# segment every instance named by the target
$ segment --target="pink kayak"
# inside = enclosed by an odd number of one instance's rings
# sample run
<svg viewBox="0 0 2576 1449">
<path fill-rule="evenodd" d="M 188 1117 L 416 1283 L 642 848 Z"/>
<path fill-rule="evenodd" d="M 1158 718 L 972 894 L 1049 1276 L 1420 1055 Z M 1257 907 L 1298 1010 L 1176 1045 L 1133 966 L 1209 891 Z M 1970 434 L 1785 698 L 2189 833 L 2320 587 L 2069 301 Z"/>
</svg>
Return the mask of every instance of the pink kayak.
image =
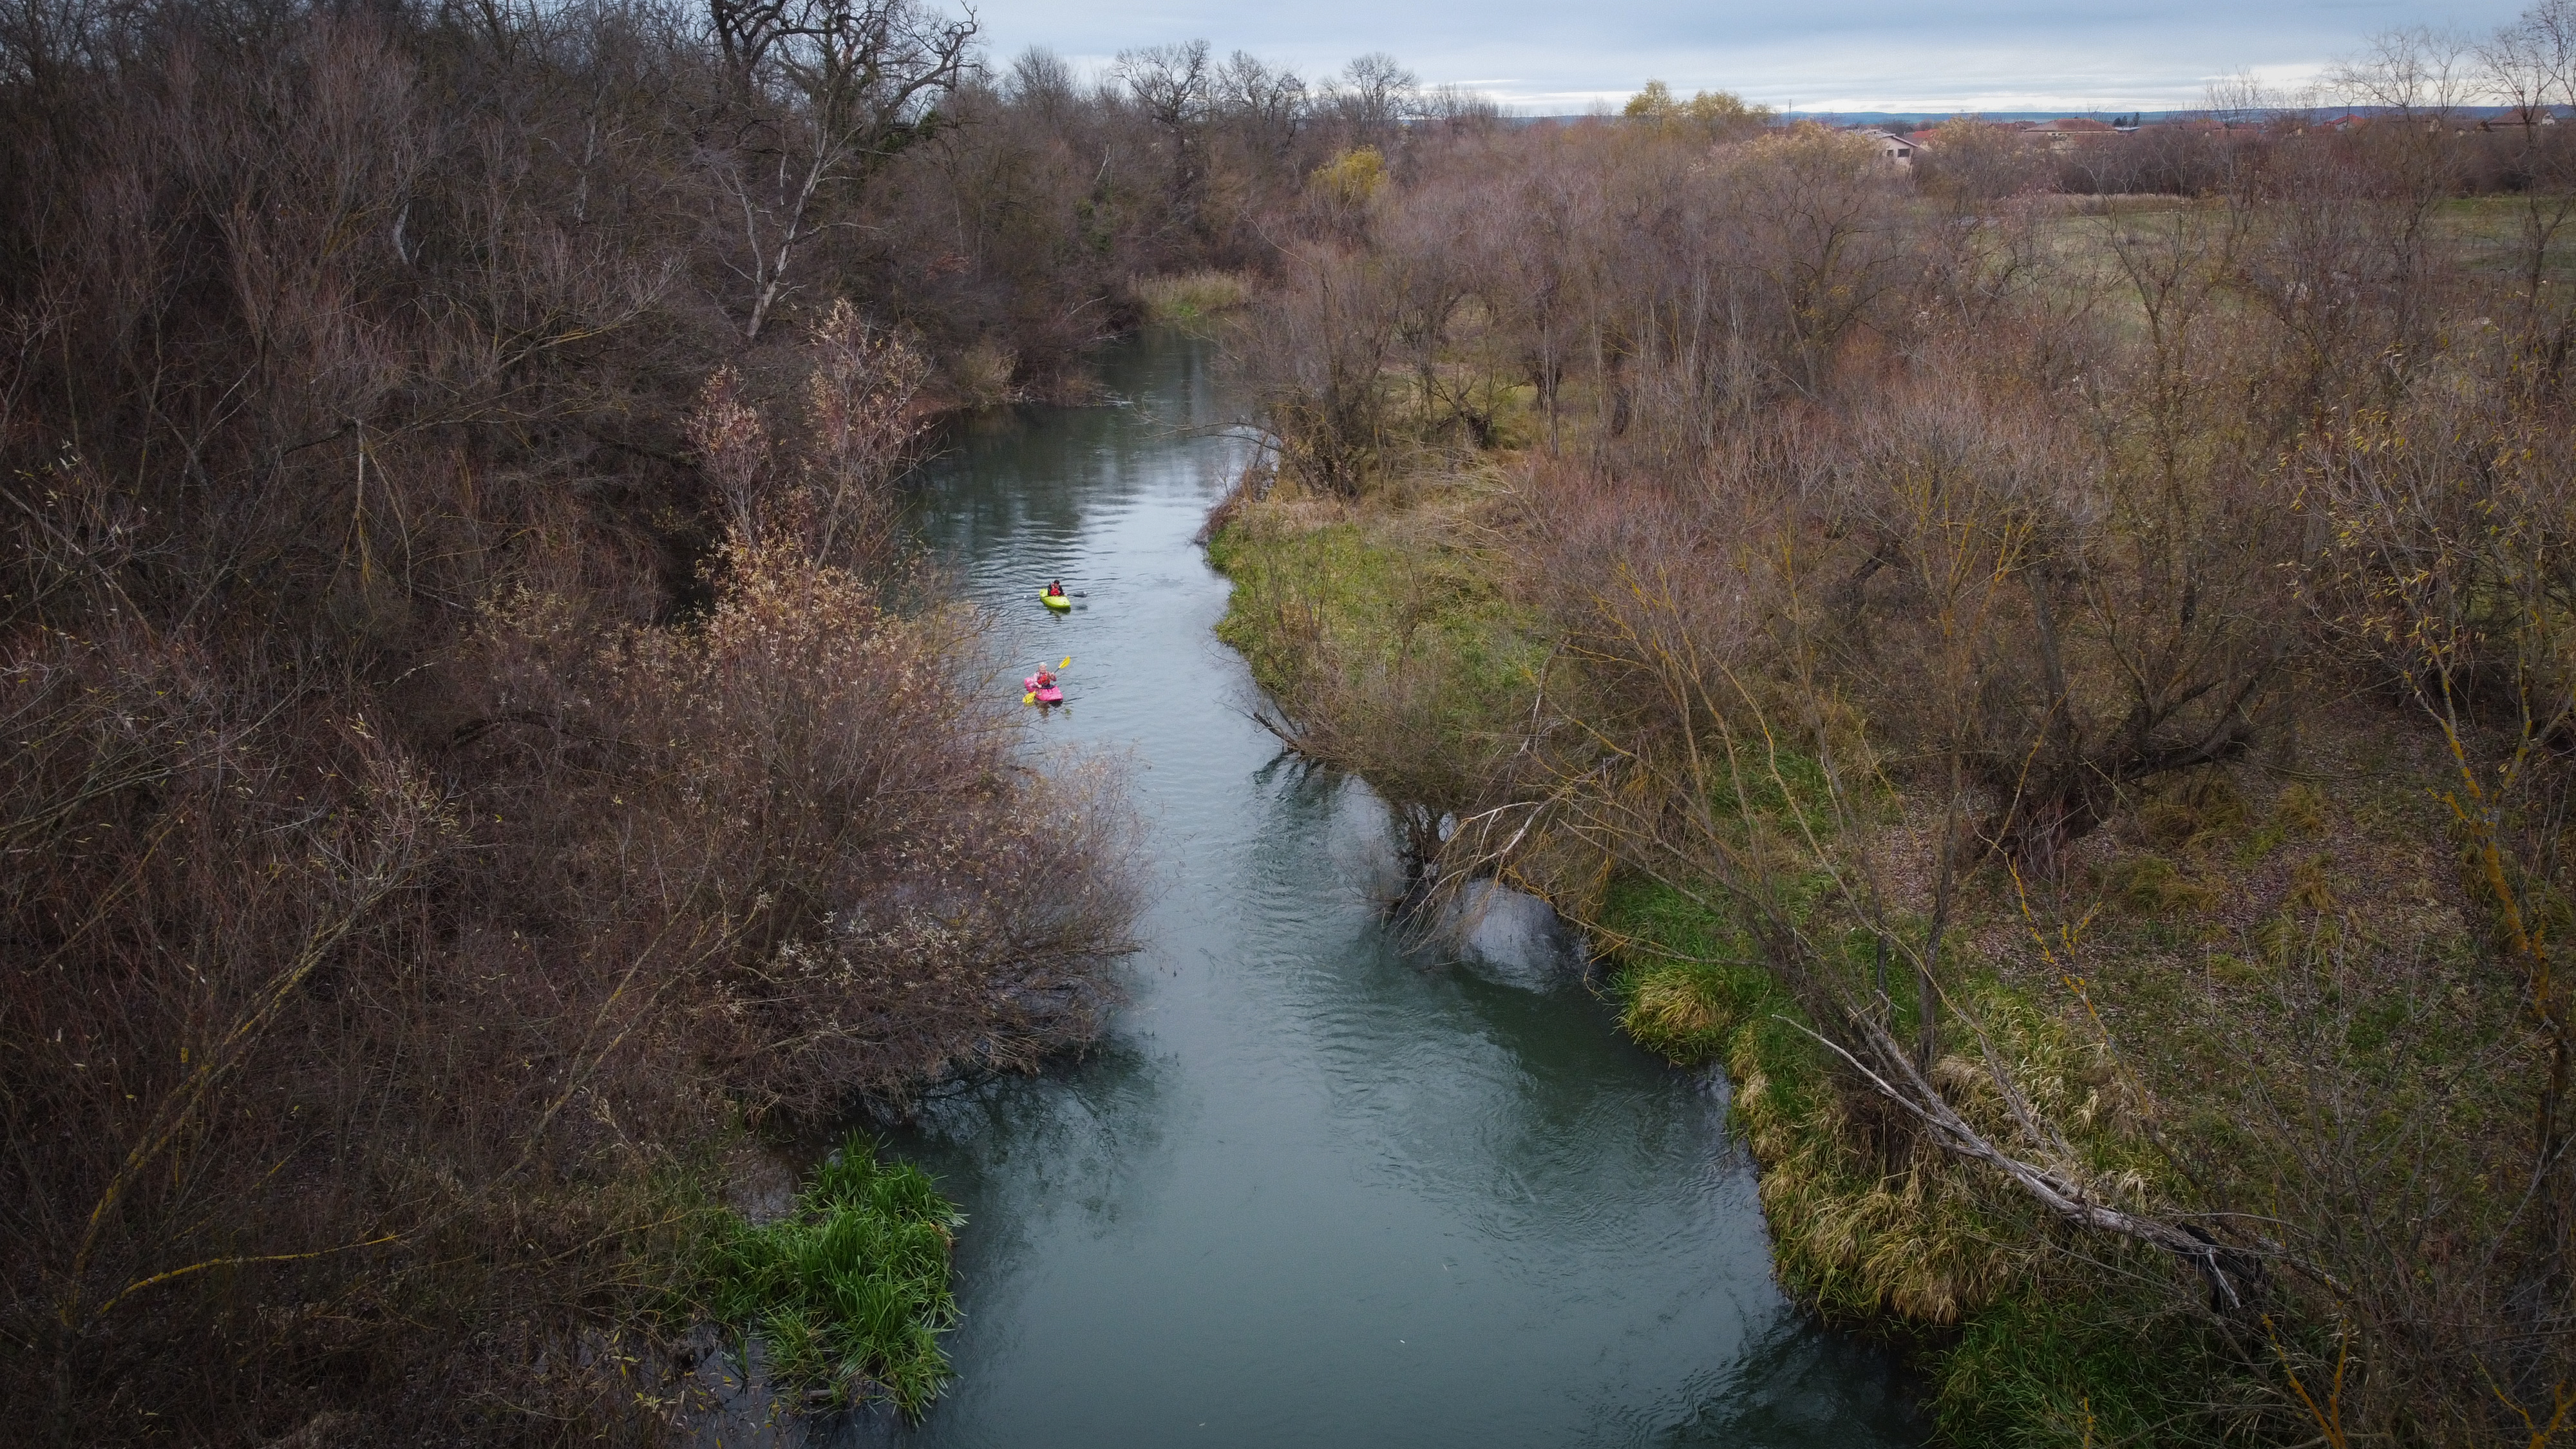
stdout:
<svg viewBox="0 0 2576 1449">
<path fill-rule="evenodd" d="M 1055 704 L 1064 701 L 1061 688 L 1051 684 L 1041 689 L 1039 683 L 1039 676 L 1033 675 L 1023 679 L 1024 691 L 1030 700 L 1039 704 Z"/>
</svg>

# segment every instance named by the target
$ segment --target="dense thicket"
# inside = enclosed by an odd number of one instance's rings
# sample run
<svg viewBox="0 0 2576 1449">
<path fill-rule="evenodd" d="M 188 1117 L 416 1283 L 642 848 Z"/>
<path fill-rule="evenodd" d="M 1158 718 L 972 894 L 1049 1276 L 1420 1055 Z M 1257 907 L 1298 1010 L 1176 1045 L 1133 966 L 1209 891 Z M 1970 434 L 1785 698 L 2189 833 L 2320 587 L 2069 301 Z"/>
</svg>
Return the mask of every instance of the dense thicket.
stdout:
<svg viewBox="0 0 2576 1449">
<path fill-rule="evenodd" d="M 899 546 L 895 484 L 933 408 L 1078 387 L 1083 349 L 1134 316 L 1134 274 L 1239 258 L 1316 147 L 1388 127 L 1409 79 L 1377 60 L 1317 94 L 1257 63 L 1189 50 L 1132 56 L 1106 87 L 1077 86 L 1043 54 L 988 71 L 969 21 L 905 4 L 305 6 L 31 0 L 0 17 L 0 840 L 1 1419 L 34 1443 L 647 1439 L 678 1409 L 663 1379 L 733 1124 L 906 1094 L 945 1074 L 1019 1067 L 1090 1032 L 1131 914 L 1114 779 L 1026 771 L 969 615 Z"/>
<path fill-rule="evenodd" d="M 2064 154 L 1970 125 L 1937 137 L 1917 178 L 1860 136 L 1634 107 L 1632 119 L 1455 136 L 1370 193 L 1341 230 L 1293 245 L 1247 349 L 1271 398 L 1276 464 L 1228 506 L 1217 548 L 1243 587 L 1228 627 L 1283 698 L 1282 733 L 1366 773 L 1406 809 L 1426 873 L 1527 880 L 1618 946 L 1630 1027 L 1678 1056 L 1729 1060 L 1787 1277 L 1830 1310 L 1926 1330 L 1945 1423 L 1966 1442 L 2553 1443 L 2576 1427 L 2576 1181 L 2571 1171 L 2566 744 L 2576 708 L 2568 629 L 2576 476 L 2568 126 L 2459 129 L 2423 37 L 2394 37 L 2342 78 L 2371 120 L 2330 129 L 2308 110 L 2110 141 L 2094 157 L 2189 154 L 2159 195 L 2073 205 L 2050 191 Z M 2481 83 L 2576 104 L 2576 28 L 2554 3 L 2494 39 Z"/>
</svg>

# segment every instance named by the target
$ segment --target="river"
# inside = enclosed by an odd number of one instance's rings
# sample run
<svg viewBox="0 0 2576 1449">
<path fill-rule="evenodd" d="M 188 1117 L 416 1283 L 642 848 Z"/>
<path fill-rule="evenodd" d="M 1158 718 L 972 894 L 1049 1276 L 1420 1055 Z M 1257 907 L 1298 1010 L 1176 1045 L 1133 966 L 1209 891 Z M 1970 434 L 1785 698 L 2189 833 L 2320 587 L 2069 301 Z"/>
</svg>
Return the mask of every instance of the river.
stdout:
<svg viewBox="0 0 2576 1449">
<path fill-rule="evenodd" d="M 1229 592 L 1192 537 L 1243 458 L 1207 344 L 1167 333 L 1121 342 L 1104 361 L 1112 405 L 1022 410 L 958 437 L 916 500 L 923 537 L 1000 620 L 1011 678 L 1069 655 L 1068 705 L 1036 723 L 1038 748 L 1107 751 L 1129 761 L 1154 875 L 1127 998 L 1104 1041 L 1081 1062 L 936 1102 L 894 1137 L 967 1211 L 955 1282 L 966 1319 L 947 1341 L 959 1378 L 903 1443 L 978 1449 L 1195 1446 L 1895 1445 L 1922 1441 L 1884 1354 L 1808 1324 L 1773 1284 L 1750 1161 L 1725 1135 L 1723 1078 L 1671 1069 L 1618 1036 L 1611 1011 L 1531 932 L 1466 963 L 1402 947 L 1375 904 L 1395 870 L 1387 815 L 1363 785 L 1301 768 L 1242 712 L 1252 693 L 1243 663 L 1211 635 Z M 1048 616 L 1034 595 L 1058 575 L 1080 596 L 1069 616 Z M 855 1443 L 888 1437 L 884 1421 L 857 1419 L 821 1435 Z"/>
</svg>

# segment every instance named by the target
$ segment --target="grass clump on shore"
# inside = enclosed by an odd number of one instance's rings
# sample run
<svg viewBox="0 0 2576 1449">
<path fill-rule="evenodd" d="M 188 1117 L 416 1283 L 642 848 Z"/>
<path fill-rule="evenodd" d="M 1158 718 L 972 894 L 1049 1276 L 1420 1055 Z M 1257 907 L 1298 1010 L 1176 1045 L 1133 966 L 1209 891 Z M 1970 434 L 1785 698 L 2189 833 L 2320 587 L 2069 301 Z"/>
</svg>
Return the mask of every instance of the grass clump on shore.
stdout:
<svg viewBox="0 0 2576 1449">
<path fill-rule="evenodd" d="M 1150 322 L 1190 327 L 1243 307 L 1251 297 L 1250 283 L 1242 274 L 1211 269 L 1139 279 L 1133 286 Z"/>
<path fill-rule="evenodd" d="M 735 1217 L 714 1248 L 714 1317 L 739 1336 L 758 1335 L 766 1350 L 769 1375 L 781 1390 L 824 1391 L 835 1406 L 882 1399 L 914 1418 L 942 1391 L 952 1374 L 938 1338 L 959 1320 L 949 1281 L 951 1247 L 964 1217 L 917 1165 L 880 1160 L 875 1144 L 855 1134 L 819 1166 L 784 1218 L 762 1225 Z"/>
<path fill-rule="evenodd" d="M 2120 1243 L 2093 1244 L 2089 1263 L 2033 1250 L 2048 1230 L 2026 1203 L 1922 1144 L 1868 1098 L 1846 1091 L 1833 1060 L 1802 1027 L 1806 1018 L 1789 992 L 1761 966 L 1742 927 L 1656 883 L 1628 876 L 1610 884 L 1601 907 L 1603 938 L 1610 943 L 1611 991 L 1630 1037 L 1678 1064 L 1723 1061 L 1733 1085 L 1730 1120 L 1761 1165 L 1759 1191 L 1782 1283 L 1830 1320 L 1892 1336 L 1910 1347 L 1945 1441 L 1982 1444 L 2204 1443 L 2224 1438 L 2227 1413 L 2243 1393 L 2205 1326 L 2148 1284 L 2160 1270 L 2151 1252 Z M 2068 1121 L 2067 1103 L 2097 1086 L 2087 1051 L 2013 987 L 1983 972 L 1956 987 L 2018 1079 Z M 2138 1181 L 2154 1167 L 2137 1144 L 2107 1126 L 2076 1139 L 2102 1181 Z M 2000 1111 L 1987 1096 L 1983 1044 L 1962 1042 L 1937 1071 L 1945 1091 L 1983 1119 Z M 1900 1027 L 1911 1032 L 1911 1011 L 1897 1001 Z"/>
</svg>

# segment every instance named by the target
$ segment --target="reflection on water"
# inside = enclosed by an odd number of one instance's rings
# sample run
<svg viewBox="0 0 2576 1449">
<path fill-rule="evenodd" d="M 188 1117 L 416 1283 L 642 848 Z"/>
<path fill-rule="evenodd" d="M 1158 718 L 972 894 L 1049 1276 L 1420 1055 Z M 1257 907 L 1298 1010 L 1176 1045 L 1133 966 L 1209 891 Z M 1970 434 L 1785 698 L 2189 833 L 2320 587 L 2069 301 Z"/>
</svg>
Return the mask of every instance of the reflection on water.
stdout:
<svg viewBox="0 0 2576 1449">
<path fill-rule="evenodd" d="M 1120 406 L 1028 412 L 967 434 L 923 489 L 920 527 L 1003 624 L 1003 679 L 1070 654 L 1067 707 L 1037 722 L 1039 744 L 1129 755 L 1159 874 L 1130 993 L 1108 1040 L 1077 1066 L 946 1097 L 897 1137 L 970 1213 L 958 1260 L 965 1324 L 948 1341 L 961 1378 L 917 1429 L 868 1418 L 825 1426 L 825 1437 L 1012 1449 L 1097 1445 L 1864 1445 L 1918 1442 L 1881 1356 L 1807 1326 L 1774 1288 L 1749 1165 L 1724 1137 L 1722 1083 L 1669 1069 L 1625 1043 L 1579 980 L 1531 962 L 1469 969 L 1401 948 L 1372 903 L 1392 867 L 1385 812 L 1361 785 L 1280 763 L 1274 741 L 1242 715 L 1249 688 L 1239 660 L 1212 640 L 1227 591 L 1190 538 L 1240 461 L 1203 345 L 1164 337 L 1130 344 L 1111 363 Z M 1082 596 L 1069 616 L 1047 616 L 1032 596 L 1053 576 Z"/>
</svg>

